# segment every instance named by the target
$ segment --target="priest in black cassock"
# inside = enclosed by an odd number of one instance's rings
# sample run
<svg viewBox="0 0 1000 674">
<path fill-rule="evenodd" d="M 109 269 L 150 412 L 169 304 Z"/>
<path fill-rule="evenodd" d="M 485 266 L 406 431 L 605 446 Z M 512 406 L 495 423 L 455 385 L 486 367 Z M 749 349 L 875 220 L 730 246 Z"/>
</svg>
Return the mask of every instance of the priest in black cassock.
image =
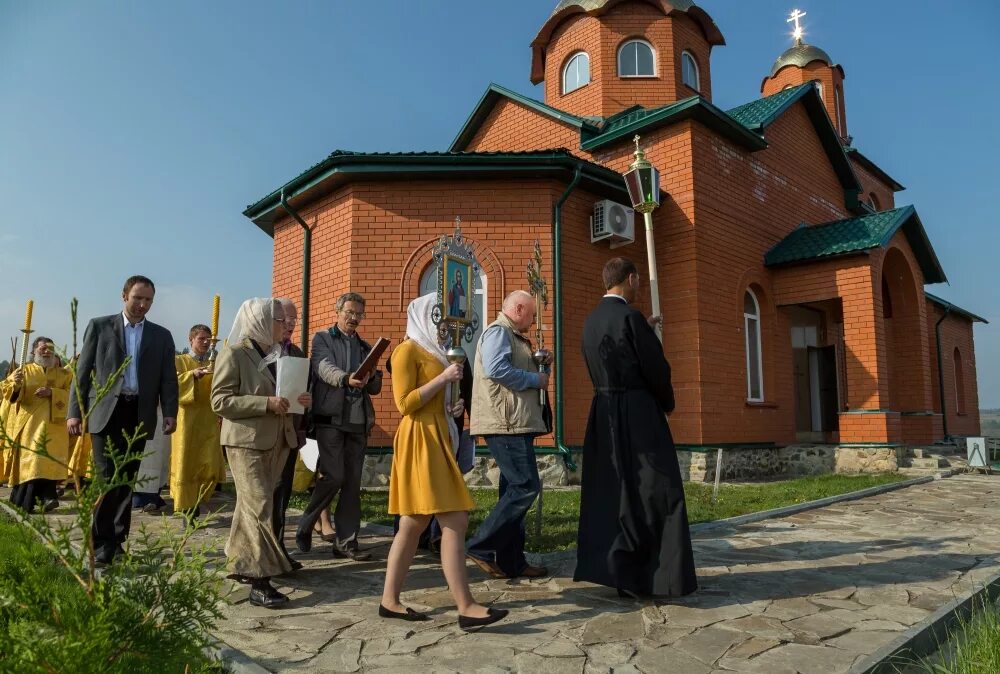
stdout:
<svg viewBox="0 0 1000 674">
<path fill-rule="evenodd" d="M 577 562 L 574 579 L 617 588 L 620 596 L 682 596 L 698 589 L 681 476 L 666 416 L 675 408 L 669 367 L 654 328 L 660 317 L 646 318 L 631 305 L 641 285 L 635 263 L 625 258 L 614 258 L 604 266 L 603 279 L 607 293 L 585 322 L 582 351 L 595 389 L 584 444 L 582 487 Z"/>
</svg>

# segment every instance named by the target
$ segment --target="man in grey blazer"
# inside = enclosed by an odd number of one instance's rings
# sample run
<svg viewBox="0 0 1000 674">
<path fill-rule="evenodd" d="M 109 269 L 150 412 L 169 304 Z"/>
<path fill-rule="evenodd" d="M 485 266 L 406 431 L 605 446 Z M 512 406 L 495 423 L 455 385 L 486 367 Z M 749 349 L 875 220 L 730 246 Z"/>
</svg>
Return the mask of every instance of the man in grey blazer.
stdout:
<svg viewBox="0 0 1000 674">
<path fill-rule="evenodd" d="M 155 287 L 151 280 L 143 276 L 132 276 L 125 283 L 122 296 L 124 307 L 122 312 L 90 320 L 84 335 L 83 344 L 71 393 L 67 427 L 70 435 L 79 436 L 83 431 L 82 418 L 87 414 L 87 431 L 91 433 L 95 475 L 107 479 L 114 473 L 113 457 L 120 456 L 127 446 L 125 436 L 131 437 L 139 427 L 143 436 L 132 444 L 131 451 L 142 453 L 146 440 L 156 433 L 157 405 L 161 408 L 163 419 L 162 432 L 167 436 L 175 430 L 178 405 L 178 389 L 174 358 L 174 342 L 168 330 L 144 319 L 154 299 Z M 116 555 L 121 554 L 129 532 L 131 515 L 131 486 L 121 486 L 106 494 L 96 509 L 92 524 L 92 535 L 96 563 L 103 565 L 110 564 Z M 108 393 L 96 402 L 97 388 L 103 387 L 127 359 L 129 363 L 111 383 Z M 134 480 L 140 463 L 134 459 L 123 466 L 128 480 Z"/>
</svg>

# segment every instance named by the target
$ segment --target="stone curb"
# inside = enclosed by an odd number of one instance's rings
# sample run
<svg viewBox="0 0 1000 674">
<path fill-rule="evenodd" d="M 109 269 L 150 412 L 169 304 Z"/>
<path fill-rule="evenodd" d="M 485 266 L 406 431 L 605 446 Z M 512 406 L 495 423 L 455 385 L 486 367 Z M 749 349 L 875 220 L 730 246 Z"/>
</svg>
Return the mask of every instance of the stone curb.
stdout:
<svg viewBox="0 0 1000 674">
<path fill-rule="evenodd" d="M 217 642 L 214 646 L 209 647 L 206 654 L 211 658 L 219 662 L 230 672 L 237 674 L 273 674 L 269 671 L 257 664 L 247 655 L 243 652 L 230 646 L 213 635 Z M 34 530 L 24 522 L 25 516 L 6 502 L 0 499 L 0 510 L 13 520 L 33 533 L 39 535 Z"/>
<path fill-rule="evenodd" d="M 948 632 L 958 623 L 969 618 L 978 606 L 995 601 L 1000 595 L 1000 573 L 996 573 L 980 589 L 971 591 L 942 606 L 922 622 L 905 631 L 898 637 L 857 663 L 849 670 L 848 674 L 895 674 L 914 664 L 912 661 L 935 652 L 948 641 Z"/>
<path fill-rule="evenodd" d="M 906 480 L 793 505 L 719 520 L 691 525 L 690 530 L 692 535 L 720 528 L 733 527 L 762 520 L 785 517 L 806 511 L 823 507 L 837 503 L 860 499 L 930 482 L 942 478 L 934 474 Z M 576 557 L 576 548 L 548 553 L 528 553 L 529 560 L 534 564 L 549 565 L 559 564 Z"/>
</svg>

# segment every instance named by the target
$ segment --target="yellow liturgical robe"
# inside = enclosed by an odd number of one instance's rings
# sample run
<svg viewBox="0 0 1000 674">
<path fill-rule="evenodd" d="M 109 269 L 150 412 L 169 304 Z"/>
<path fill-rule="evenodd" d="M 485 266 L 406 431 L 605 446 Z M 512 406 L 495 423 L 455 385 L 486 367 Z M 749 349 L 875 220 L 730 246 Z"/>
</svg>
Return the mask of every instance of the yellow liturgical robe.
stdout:
<svg viewBox="0 0 1000 674">
<path fill-rule="evenodd" d="M 7 425 L 10 417 L 10 394 L 12 390 L 13 383 L 8 380 L 0 381 L 0 430 L 4 431 L 0 433 L 0 484 L 7 483 L 9 476 L 8 454 L 9 450 L 6 440 L 6 435 L 12 432 L 12 427 Z"/>
<path fill-rule="evenodd" d="M 187 353 L 175 357 L 179 389 L 179 409 L 177 419 L 177 430 L 172 436 L 170 475 L 170 492 L 174 502 L 174 511 L 192 508 L 207 500 L 213 494 L 216 483 L 225 473 L 218 418 L 211 408 L 212 374 L 207 374 L 196 380 L 192 371 L 208 365 L 207 361 L 201 363 Z"/>
<path fill-rule="evenodd" d="M 5 451 L 9 485 L 14 486 L 35 479 L 44 479 L 61 481 L 66 478 L 69 455 L 69 439 L 65 424 L 71 378 L 70 373 L 63 367 L 44 368 L 33 362 L 23 368 L 24 380 L 19 390 L 13 388 L 13 375 L 4 382 L 10 384 L 10 394 L 4 397 L 11 401 L 7 422 L 8 434 L 16 444 Z M 40 449 L 43 437 L 47 439 L 46 450 L 51 458 L 42 457 L 30 449 Z M 40 397 L 35 395 L 36 390 L 44 387 L 51 389 L 51 397 Z"/>
</svg>

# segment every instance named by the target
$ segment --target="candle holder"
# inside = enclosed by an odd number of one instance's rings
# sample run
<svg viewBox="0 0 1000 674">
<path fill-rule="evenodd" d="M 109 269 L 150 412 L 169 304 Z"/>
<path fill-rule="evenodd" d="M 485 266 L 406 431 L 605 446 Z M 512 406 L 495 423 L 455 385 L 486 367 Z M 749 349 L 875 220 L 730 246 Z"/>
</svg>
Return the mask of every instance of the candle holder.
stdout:
<svg viewBox="0 0 1000 674">
<path fill-rule="evenodd" d="M 209 373 L 213 373 L 217 356 L 217 351 L 216 346 L 219 340 L 213 335 L 210 340 L 210 345 L 208 363 L 206 370 Z"/>
</svg>

